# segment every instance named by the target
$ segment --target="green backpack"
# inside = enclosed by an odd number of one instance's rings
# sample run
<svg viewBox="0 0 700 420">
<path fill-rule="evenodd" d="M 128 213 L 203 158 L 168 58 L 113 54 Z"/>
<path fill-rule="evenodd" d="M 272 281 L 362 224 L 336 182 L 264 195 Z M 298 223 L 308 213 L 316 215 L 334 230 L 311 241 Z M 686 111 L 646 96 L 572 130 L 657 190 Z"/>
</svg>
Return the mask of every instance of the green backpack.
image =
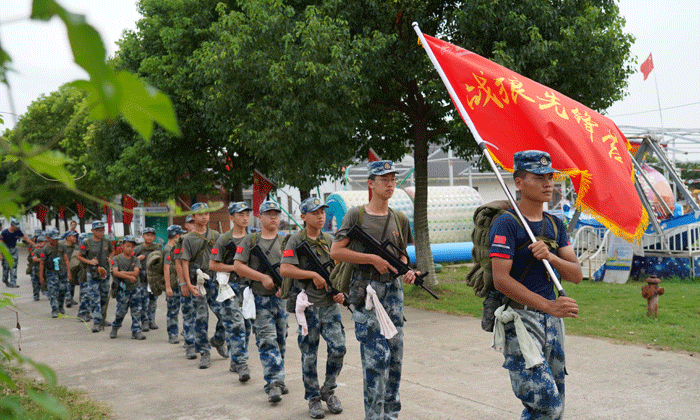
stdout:
<svg viewBox="0 0 700 420">
<path fill-rule="evenodd" d="M 165 291 L 164 272 L 164 260 L 162 251 L 156 250 L 151 252 L 146 260 L 146 276 L 153 295 L 158 296 Z"/>
</svg>

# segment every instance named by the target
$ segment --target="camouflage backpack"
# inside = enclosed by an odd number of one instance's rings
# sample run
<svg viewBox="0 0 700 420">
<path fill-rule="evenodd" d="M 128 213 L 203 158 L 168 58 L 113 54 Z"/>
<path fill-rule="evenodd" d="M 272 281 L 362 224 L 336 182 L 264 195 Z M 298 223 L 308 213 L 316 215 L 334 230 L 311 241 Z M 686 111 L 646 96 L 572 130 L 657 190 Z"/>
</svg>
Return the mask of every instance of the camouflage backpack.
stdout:
<svg viewBox="0 0 700 420">
<path fill-rule="evenodd" d="M 164 273 L 164 260 L 162 251 L 157 250 L 151 252 L 146 260 L 146 274 L 147 280 L 153 294 L 153 295 L 158 296 L 165 290 Z"/>
</svg>

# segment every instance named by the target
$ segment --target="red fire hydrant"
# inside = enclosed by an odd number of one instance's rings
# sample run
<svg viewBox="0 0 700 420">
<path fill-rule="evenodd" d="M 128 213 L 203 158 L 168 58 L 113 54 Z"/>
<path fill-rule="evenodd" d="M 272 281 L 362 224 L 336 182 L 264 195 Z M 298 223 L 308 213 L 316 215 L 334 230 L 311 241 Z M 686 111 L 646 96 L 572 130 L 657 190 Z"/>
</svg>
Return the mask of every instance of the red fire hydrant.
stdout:
<svg viewBox="0 0 700 420">
<path fill-rule="evenodd" d="M 659 283 L 661 283 L 661 279 L 657 278 L 657 277 L 653 275 L 646 279 L 647 285 L 642 287 L 642 296 L 648 300 L 647 311 L 647 316 L 653 317 L 657 317 L 658 307 L 658 296 L 664 294 L 664 287 L 659 287 Z"/>
</svg>

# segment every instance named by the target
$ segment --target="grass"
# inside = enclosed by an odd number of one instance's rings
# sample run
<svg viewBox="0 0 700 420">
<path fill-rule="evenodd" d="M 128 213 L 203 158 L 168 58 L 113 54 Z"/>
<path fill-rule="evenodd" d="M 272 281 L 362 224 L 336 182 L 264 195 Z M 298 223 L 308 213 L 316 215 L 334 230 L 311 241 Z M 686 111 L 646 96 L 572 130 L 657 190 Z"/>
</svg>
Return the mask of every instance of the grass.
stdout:
<svg viewBox="0 0 700 420">
<path fill-rule="evenodd" d="M 17 389 L 13 390 L 0 383 L 0 396 L 16 398 L 25 412 L 20 418 L 25 419 L 39 419 L 54 418 L 49 415 L 28 396 L 29 391 L 33 390 L 48 394 L 59 400 L 68 409 L 68 419 L 111 419 L 111 408 L 105 404 L 93 402 L 85 392 L 71 389 L 59 385 L 51 387 L 42 382 L 35 379 L 22 368 L 5 366 L 15 384 L 17 385 Z"/>
<path fill-rule="evenodd" d="M 639 281 L 631 281 L 623 285 L 589 281 L 585 280 L 577 285 L 566 282 L 562 285 L 569 296 L 577 300 L 580 310 L 578 319 L 566 318 L 566 332 L 570 334 L 611 339 L 623 343 L 633 343 L 655 348 L 696 353 L 700 352 L 700 279 L 685 280 L 677 279 L 664 280 L 661 285 L 666 291 L 659 299 L 658 318 L 646 317 L 647 301 L 641 296 L 641 288 L 647 283 Z M 417 287 L 406 287 L 406 305 L 418 308 L 451 314 L 481 317 L 482 299 L 475 296 L 472 289 L 466 286 L 465 279 L 470 267 L 466 265 L 443 267 L 443 271 L 438 274 L 439 285 L 430 289 L 440 296 L 440 300 L 436 300 Z"/>
</svg>

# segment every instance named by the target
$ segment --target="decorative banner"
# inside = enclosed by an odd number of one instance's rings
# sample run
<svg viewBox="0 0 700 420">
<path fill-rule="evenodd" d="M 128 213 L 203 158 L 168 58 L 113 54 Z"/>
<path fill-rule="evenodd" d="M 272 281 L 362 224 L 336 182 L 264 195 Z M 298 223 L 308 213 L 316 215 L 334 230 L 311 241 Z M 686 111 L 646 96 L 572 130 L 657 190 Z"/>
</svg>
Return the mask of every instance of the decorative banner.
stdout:
<svg viewBox="0 0 700 420">
<path fill-rule="evenodd" d="M 104 213 L 107 217 L 107 232 L 111 234 L 112 232 L 112 226 L 113 222 L 112 215 L 111 207 L 109 207 L 108 202 L 103 198 L 102 197 L 103 205 L 103 211 Z"/>
<path fill-rule="evenodd" d="M 65 218 L 65 212 L 66 208 L 64 206 L 60 206 L 59 209 L 58 215 L 60 220 L 64 220 Z"/>
<path fill-rule="evenodd" d="M 48 213 L 49 208 L 46 206 L 42 204 L 38 204 L 35 209 L 36 216 L 43 224 L 45 220 Z"/>
<path fill-rule="evenodd" d="M 76 201 L 76 206 L 77 212 L 79 219 L 84 219 L 86 209 L 85 208 L 81 203 Z"/>
<path fill-rule="evenodd" d="M 651 52 L 650 54 L 646 60 L 642 63 L 640 67 L 640 71 L 642 72 L 644 79 L 645 80 L 646 80 L 651 72 L 654 68 L 652 56 Z"/>
<path fill-rule="evenodd" d="M 552 166 L 569 176 L 577 192 L 576 208 L 591 215 L 609 228 L 616 235 L 630 241 L 641 238 L 648 224 L 648 217 L 634 186 L 634 173 L 627 139 L 613 122 L 585 106 L 557 92 L 467 50 L 429 36 L 424 37 L 468 115 L 462 117 L 465 121 L 470 118 L 495 161 L 508 171 L 513 171 L 513 154 L 519 151 L 536 149 L 548 152 L 552 159 Z"/>
<path fill-rule="evenodd" d="M 254 216 L 259 218 L 259 208 L 262 203 L 271 190 L 275 188 L 275 184 L 263 175 L 258 171 L 254 169 L 253 184 L 253 208 Z"/>
<path fill-rule="evenodd" d="M 133 209 L 138 205 L 137 201 L 127 194 L 122 195 L 122 207 L 124 208 L 123 217 L 123 223 L 126 225 L 130 225 L 133 219 Z"/>
</svg>

